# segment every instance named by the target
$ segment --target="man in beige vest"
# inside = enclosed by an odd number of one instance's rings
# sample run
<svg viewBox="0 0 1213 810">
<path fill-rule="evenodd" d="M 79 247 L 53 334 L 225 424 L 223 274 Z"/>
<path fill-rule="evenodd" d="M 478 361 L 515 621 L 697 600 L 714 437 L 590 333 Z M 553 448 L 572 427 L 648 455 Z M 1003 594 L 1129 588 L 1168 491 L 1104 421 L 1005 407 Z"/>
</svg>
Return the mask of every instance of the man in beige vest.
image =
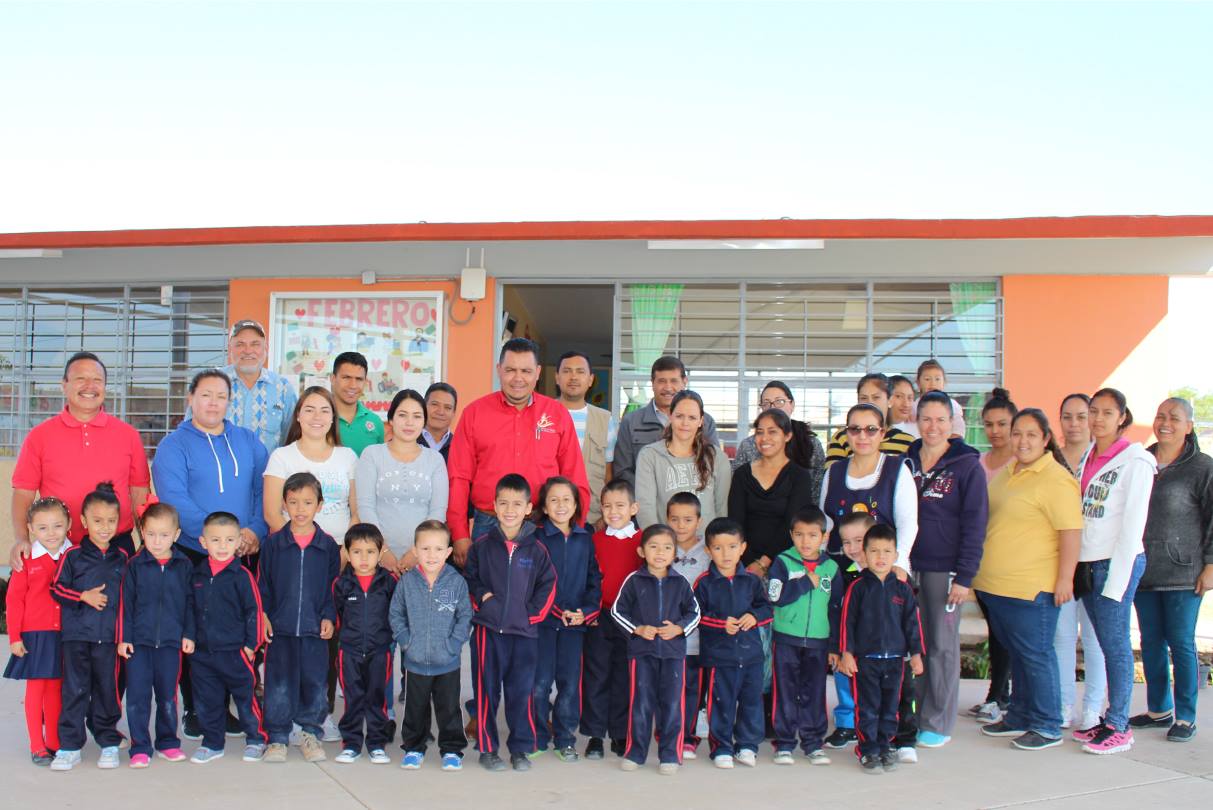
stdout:
<svg viewBox="0 0 1213 810">
<path fill-rule="evenodd" d="M 586 397 L 593 385 L 594 379 L 588 355 L 577 351 L 568 351 L 561 356 L 556 365 L 556 379 L 559 392 L 559 400 L 570 412 L 579 438 L 591 494 L 591 503 L 585 505 L 586 518 L 592 530 L 601 519 L 600 494 L 605 484 L 611 477 L 612 459 L 617 431 L 618 422 L 608 411 L 587 403 Z"/>
</svg>

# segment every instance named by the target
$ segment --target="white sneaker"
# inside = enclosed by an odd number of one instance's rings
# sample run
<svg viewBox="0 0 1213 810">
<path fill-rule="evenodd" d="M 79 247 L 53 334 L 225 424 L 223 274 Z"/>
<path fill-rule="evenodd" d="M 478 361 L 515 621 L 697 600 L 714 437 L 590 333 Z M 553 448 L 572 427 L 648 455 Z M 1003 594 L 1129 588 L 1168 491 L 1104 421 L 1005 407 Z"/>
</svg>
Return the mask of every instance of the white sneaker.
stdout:
<svg viewBox="0 0 1213 810">
<path fill-rule="evenodd" d="M 391 764 L 391 759 L 384 749 L 375 749 L 370 751 L 369 756 L 370 762 L 373 764 Z"/>
<path fill-rule="evenodd" d="M 104 769 L 114 769 L 120 766 L 119 749 L 117 746 L 103 747 L 97 763 L 98 767 Z"/>
<path fill-rule="evenodd" d="M 72 769 L 82 761 L 81 750 L 71 750 L 61 749 L 56 754 L 50 766 L 50 770 L 61 771 L 67 771 Z"/>
<path fill-rule="evenodd" d="M 710 729 L 707 717 L 707 709 L 701 709 L 696 717 L 695 730 L 695 736 L 701 739 L 707 739 L 710 733 Z"/>
<path fill-rule="evenodd" d="M 335 758 L 335 762 L 341 764 L 350 764 L 356 762 L 360 756 L 360 752 L 350 749 L 343 749 Z"/>
<path fill-rule="evenodd" d="M 735 758 L 736 762 L 747 767 L 755 767 L 757 763 L 757 757 L 755 751 L 748 749 L 742 749 L 736 753 Z"/>
<path fill-rule="evenodd" d="M 1069 729 L 1072 725 L 1072 716 L 1073 706 L 1069 705 L 1063 705 L 1061 709 L 1061 723 L 1060 727 L 1063 729 Z M 1082 728 L 1088 728 L 1085 724 Z"/>
<path fill-rule="evenodd" d="M 996 701 L 991 701 L 975 707 L 972 713 L 974 717 L 979 723 L 985 724 L 998 723 L 1003 717 L 1003 712 Z"/>
<path fill-rule="evenodd" d="M 734 769 L 734 758 L 730 755 L 719 755 L 712 760 L 715 767 L 723 769 Z"/>
<path fill-rule="evenodd" d="M 901 747 L 897 749 L 897 758 L 899 763 L 908 764 L 914 764 L 918 762 L 918 757 L 916 749 L 911 747 Z"/>
<path fill-rule="evenodd" d="M 322 733 L 321 740 L 324 742 L 342 742 L 342 736 L 337 724 L 331 715 L 327 715 L 325 719 L 322 728 Z"/>
<path fill-rule="evenodd" d="M 794 756 L 792 751 L 781 750 L 776 752 L 773 759 L 773 763 L 777 765 L 794 765 L 795 763 Z"/>
</svg>

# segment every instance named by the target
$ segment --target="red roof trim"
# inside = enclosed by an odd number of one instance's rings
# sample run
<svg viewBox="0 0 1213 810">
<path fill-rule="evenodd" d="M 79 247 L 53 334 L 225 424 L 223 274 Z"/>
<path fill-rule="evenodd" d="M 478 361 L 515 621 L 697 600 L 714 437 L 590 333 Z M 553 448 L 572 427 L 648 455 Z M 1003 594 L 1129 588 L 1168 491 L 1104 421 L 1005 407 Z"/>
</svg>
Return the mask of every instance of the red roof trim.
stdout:
<svg viewBox="0 0 1213 810">
<path fill-rule="evenodd" d="M 802 220 L 624 221 L 384 224 L 361 225 L 284 226 L 22 233 L 0 234 L 0 249 L 132 247 L 412 241 L 618 240 L 683 239 L 959 239 L 1140 238 L 1213 236 L 1213 216 L 1087 216 L 1064 218 L 1047 217 L 975 220 L 969 219 L 907 220 L 892 219 Z"/>
</svg>

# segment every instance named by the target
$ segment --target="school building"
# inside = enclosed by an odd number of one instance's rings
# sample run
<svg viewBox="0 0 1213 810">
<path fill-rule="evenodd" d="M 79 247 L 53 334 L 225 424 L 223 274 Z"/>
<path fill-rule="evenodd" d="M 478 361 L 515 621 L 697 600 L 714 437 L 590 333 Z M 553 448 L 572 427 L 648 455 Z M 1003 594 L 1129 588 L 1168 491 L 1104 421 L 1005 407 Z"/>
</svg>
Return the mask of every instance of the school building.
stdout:
<svg viewBox="0 0 1213 810">
<path fill-rule="evenodd" d="M 781 378 L 796 392 L 798 412 L 822 433 L 839 424 L 854 399 L 855 380 L 869 369 L 911 376 L 922 359 L 937 357 L 949 371 L 949 391 L 968 406 L 967 422 L 976 428 L 983 395 L 996 383 L 1008 387 L 1019 406 L 1036 405 L 1053 414 L 1064 394 L 1112 385 L 1125 390 L 1146 434 L 1154 407 L 1167 393 L 1158 369 L 1169 277 L 1207 274 L 1213 266 L 1213 217 L 1100 217 L 988 220 L 818 220 L 469 223 L 0 234 L 0 472 L 6 487 L 13 458 L 28 428 L 62 408 L 59 386 L 64 359 L 76 350 L 96 351 L 110 367 L 108 410 L 137 426 L 150 450 L 182 418 L 187 380 L 197 369 L 224 364 L 228 323 L 253 318 L 268 326 L 272 367 L 306 382 L 326 374 L 337 351 L 361 349 L 373 365 L 366 398 L 381 411 L 396 390 L 442 379 L 456 385 L 462 404 L 493 389 L 495 353 L 506 335 L 536 339 L 548 364 L 569 348 L 589 353 L 599 377 L 593 400 L 617 413 L 647 400 L 648 365 L 663 352 L 682 356 L 729 446 L 746 434 L 764 381 Z"/>
</svg>

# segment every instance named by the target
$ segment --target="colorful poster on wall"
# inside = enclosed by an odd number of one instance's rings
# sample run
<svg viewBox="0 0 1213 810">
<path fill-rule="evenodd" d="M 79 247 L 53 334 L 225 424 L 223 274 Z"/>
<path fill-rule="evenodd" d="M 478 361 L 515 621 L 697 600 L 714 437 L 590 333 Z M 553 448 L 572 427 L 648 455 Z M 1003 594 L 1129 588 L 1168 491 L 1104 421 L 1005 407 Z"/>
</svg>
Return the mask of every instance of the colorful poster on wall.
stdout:
<svg viewBox="0 0 1213 810">
<path fill-rule="evenodd" d="M 363 403 L 371 410 L 384 416 L 396 392 L 409 387 L 423 393 L 432 382 L 442 379 L 445 337 L 442 330 L 443 294 L 439 292 L 347 293 L 275 293 L 271 299 L 272 369 L 297 381 L 300 389 L 314 384 L 328 387 L 333 358 L 345 351 L 358 351 L 367 358 L 369 369 Z"/>
</svg>

